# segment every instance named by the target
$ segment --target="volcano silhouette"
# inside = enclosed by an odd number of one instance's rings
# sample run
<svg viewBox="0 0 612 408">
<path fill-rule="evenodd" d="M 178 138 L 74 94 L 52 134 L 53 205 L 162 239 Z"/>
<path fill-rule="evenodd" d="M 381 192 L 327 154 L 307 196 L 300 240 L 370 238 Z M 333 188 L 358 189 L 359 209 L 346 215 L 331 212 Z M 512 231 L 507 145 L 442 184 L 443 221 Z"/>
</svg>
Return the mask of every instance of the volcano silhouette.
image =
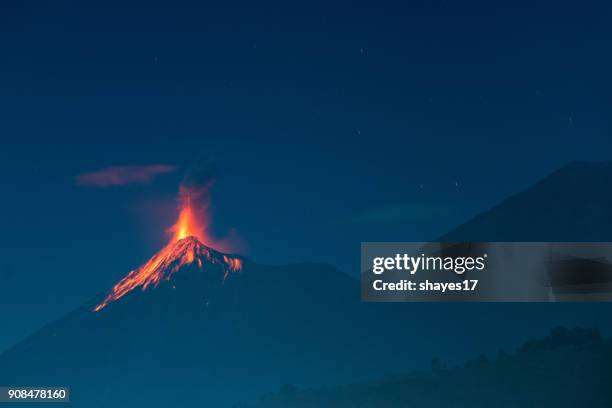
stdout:
<svg viewBox="0 0 612 408">
<path fill-rule="evenodd" d="M 106 294 L 99 296 L 64 318 L 49 325 L 0 356 L 0 384 L 67 385 L 71 387 L 71 404 L 78 407 L 139 406 L 182 406 L 198 404 L 217 407 L 232 406 L 235 402 L 255 398 L 288 382 L 299 384 L 333 383 L 363 373 L 373 375 L 380 364 L 377 356 L 363 356 L 364 341 L 376 348 L 399 350 L 402 335 L 396 338 L 388 330 L 396 331 L 391 320 L 362 308 L 358 281 L 327 265 L 308 263 L 280 266 L 263 266 L 233 255 L 224 254 L 206 246 L 193 237 L 187 237 L 169 245 L 142 267 L 131 272 Z M 145 274 L 146 265 L 154 266 Z"/>
</svg>

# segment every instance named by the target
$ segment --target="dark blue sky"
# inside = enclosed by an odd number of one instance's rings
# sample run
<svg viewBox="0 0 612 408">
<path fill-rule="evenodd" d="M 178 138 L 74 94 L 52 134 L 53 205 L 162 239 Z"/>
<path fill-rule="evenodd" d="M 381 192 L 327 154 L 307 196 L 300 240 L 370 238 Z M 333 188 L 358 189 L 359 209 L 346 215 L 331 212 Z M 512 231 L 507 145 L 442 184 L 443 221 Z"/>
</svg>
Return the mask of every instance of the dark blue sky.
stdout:
<svg viewBox="0 0 612 408">
<path fill-rule="evenodd" d="M 154 253 L 165 242 L 164 229 L 174 221 L 176 192 L 182 177 L 199 157 L 213 158 L 219 171 L 213 194 L 214 224 L 220 237 L 233 227 L 247 244 L 246 255 L 257 262 L 278 263 L 308 260 L 329 262 L 356 275 L 361 240 L 430 240 L 571 160 L 612 160 L 611 121 L 612 73 L 610 6 L 600 3 L 466 1 L 273 3 L 135 2 L 3 2 L 0 11 L 0 177 L 2 188 L 0 284 L 0 350 L 101 291 Z M 151 184 L 98 188 L 74 185 L 74 176 L 114 165 L 177 165 L 177 172 L 161 175 Z"/>
</svg>

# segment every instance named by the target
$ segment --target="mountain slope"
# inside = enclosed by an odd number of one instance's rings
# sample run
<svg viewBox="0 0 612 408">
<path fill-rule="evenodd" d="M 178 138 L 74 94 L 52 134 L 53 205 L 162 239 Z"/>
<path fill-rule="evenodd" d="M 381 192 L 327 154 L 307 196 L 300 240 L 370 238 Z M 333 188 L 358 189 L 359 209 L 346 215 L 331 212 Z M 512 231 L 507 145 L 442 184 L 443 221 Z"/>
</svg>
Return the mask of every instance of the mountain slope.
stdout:
<svg viewBox="0 0 612 408">
<path fill-rule="evenodd" d="M 459 241 L 553 241 L 561 242 L 592 241 L 612 241 L 612 162 L 591 163 L 573 162 L 556 171 L 531 187 L 505 200 L 493 208 L 480 214 L 443 236 L 440 240 L 448 242 Z"/>
<path fill-rule="evenodd" d="M 68 316 L 48 326 L 0 356 L 0 384 L 58 384 L 72 387 L 72 405 L 90 407 L 127 406 L 130 402 L 152 406 L 169 406 L 176 402 L 221 407 L 250 398 L 290 380 L 300 384 L 333 383 L 365 373 L 372 375 L 383 367 L 374 356 L 360 358 L 365 338 L 373 347 L 399 350 L 401 336 L 395 340 L 391 332 L 398 332 L 390 318 L 376 315 L 373 308 L 364 309 L 360 301 L 359 282 L 328 266 L 319 264 L 300 264 L 278 267 L 257 265 L 240 258 L 240 269 L 228 272 L 238 259 L 207 248 L 193 238 L 185 238 L 171 248 L 172 259 L 157 256 L 148 262 L 164 268 L 152 268 L 149 274 L 144 267 L 132 272 L 106 295 L 93 300 Z M 120 290 L 133 280 L 139 283 L 127 291 Z M 176 246 L 189 250 L 176 252 Z"/>
</svg>

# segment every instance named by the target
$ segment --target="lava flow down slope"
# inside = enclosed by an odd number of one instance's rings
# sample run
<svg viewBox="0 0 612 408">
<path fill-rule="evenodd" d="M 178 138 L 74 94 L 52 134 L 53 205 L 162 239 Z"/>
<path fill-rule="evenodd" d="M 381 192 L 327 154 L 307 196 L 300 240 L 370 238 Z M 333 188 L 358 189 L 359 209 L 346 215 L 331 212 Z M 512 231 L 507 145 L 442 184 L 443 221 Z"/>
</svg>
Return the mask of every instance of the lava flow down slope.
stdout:
<svg viewBox="0 0 612 408">
<path fill-rule="evenodd" d="M 199 212 L 194 204 L 193 196 L 199 198 L 195 202 L 204 200 L 207 205 L 209 183 L 197 189 L 182 184 L 179 193 L 180 210 L 178 220 L 168 231 L 172 235 L 169 243 L 146 263 L 137 269 L 132 271 L 111 289 L 102 302 L 95 306 L 94 311 L 99 311 L 110 303 L 119 299 L 131 291 L 139 288 L 144 291 L 151 286 L 156 287 L 163 281 L 170 281 L 173 275 L 185 266 L 196 265 L 199 271 L 203 271 L 204 263 L 221 266 L 224 281 L 232 273 L 240 270 L 242 266 L 242 259 L 220 253 L 206 246 L 202 242 L 213 241 L 207 233 L 208 227 L 208 217 L 205 211 L 206 205 L 200 205 Z"/>
<path fill-rule="evenodd" d="M 170 281 L 173 274 L 177 273 L 181 268 L 192 265 L 196 266 L 199 271 L 203 272 L 204 264 L 219 265 L 223 272 L 223 280 L 227 279 L 230 273 L 238 272 L 242 265 L 242 259 L 235 257 L 221 254 L 205 246 L 193 236 L 188 236 L 171 243 L 154 256 L 144 265 L 130 273 L 112 288 L 103 301 L 95 307 L 93 311 L 99 311 L 112 302 L 120 298 L 129 292 L 137 288 L 145 290 L 150 286 L 157 287 L 161 281 Z"/>
</svg>

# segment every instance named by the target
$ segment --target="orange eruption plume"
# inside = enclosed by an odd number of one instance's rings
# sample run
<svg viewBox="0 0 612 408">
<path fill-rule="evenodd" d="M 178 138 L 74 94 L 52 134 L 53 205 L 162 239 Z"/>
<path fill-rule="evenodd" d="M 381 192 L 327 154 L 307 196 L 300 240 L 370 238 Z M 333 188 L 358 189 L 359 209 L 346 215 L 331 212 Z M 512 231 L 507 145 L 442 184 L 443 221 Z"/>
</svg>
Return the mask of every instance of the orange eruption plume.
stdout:
<svg viewBox="0 0 612 408">
<path fill-rule="evenodd" d="M 199 269 L 203 268 L 202 258 L 212 264 L 221 266 L 224 272 L 224 280 L 231 273 L 241 271 L 243 262 L 240 258 L 222 254 L 208 247 L 213 246 L 218 249 L 227 250 L 226 245 L 215 241 L 207 232 L 208 226 L 206 213 L 207 201 L 201 198 L 208 199 L 207 188 L 200 191 L 192 190 L 181 187 L 180 194 L 179 220 L 167 231 L 172 235 L 169 243 L 146 263 L 137 269 L 132 271 L 113 287 L 102 302 L 95 307 L 93 311 L 99 311 L 112 302 L 120 298 L 134 289 L 140 287 L 144 291 L 150 286 L 157 287 L 162 280 L 170 280 L 171 276 L 184 266 L 196 263 Z M 198 209 L 194 208 L 193 203 L 198 201 L 206 203 Z M 192 197 L 198 199 L 192 201 Z"/>
<path fill-rule="evenodd" d="M 205 233 L 206 227 L 201 224 L 196 216 L 195 217 L 194 211 L 191 206 L 191 201 L 189 195 L 187 198 L 187 203 L 181 205 L 179 217 L 175 225 L 170 228 L 170 231 L 173 235 L 172 242 L 175 242 L 181 239 L 191 236 L 196 237 L 201 242 L 207 244 L 212 240 L 206 237 Z"/>
</svg>

